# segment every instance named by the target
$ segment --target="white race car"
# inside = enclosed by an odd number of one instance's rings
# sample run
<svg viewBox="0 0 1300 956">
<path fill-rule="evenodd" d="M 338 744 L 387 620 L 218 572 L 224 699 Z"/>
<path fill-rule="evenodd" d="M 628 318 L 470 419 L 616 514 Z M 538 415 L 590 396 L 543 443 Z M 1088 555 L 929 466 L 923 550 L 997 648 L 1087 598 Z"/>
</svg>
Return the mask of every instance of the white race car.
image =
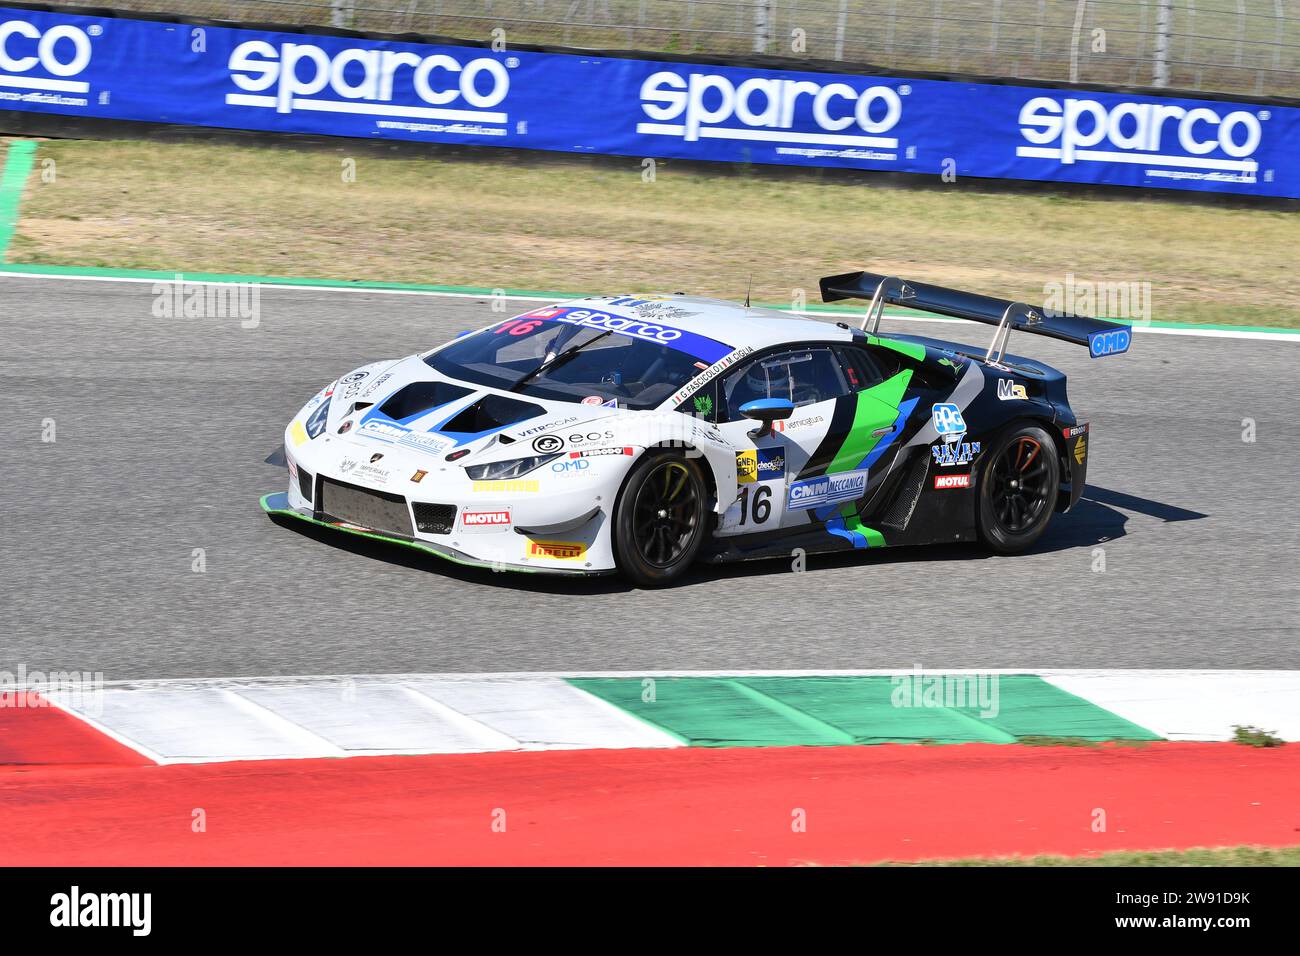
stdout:
<svg viewBox="0 0 1300 956">
<path fill-rule="evenodd" d="M 284 431 L 289 491 L 262 498 L 266 511 L 412 546 L 453 561 L 501 569 L 576 574 L 620 571 L 637 586 L 665 585 L 701 557 L 719 561 L 807 552 L 982 538 L 998 551 L 1020 550 L 1041 534 L 1052 511 L 1068 509 L 1082 489 L 1087 426 L 1078 424 L 1065 401 L 1063 375 L 1028 360 L 968 354 L 962 346 L 909 337 L 882 337 L 859 329 L 726 302 L 679 295 L 592 297 L 541 308 L 459 337 L 429 352 L 363 366 L 325 387 L 306 404 Z M 886 300 L 997 323 L 1002 341 L 1013 327 L 1073 340 L 1119 327 L 1089 319 L 1084 330 L 1026 312 L 989 310 L 999 300 L 856 273 L 823 280 L 823 298 L 874 297 L 868 315 L 876 322 Z M 998 472 L 986 483 L 1008 498 L 981 501 L 975 459 L 981 455 L 1016 470 L 1033 446 L 1034 473 Z"/>
</svg>

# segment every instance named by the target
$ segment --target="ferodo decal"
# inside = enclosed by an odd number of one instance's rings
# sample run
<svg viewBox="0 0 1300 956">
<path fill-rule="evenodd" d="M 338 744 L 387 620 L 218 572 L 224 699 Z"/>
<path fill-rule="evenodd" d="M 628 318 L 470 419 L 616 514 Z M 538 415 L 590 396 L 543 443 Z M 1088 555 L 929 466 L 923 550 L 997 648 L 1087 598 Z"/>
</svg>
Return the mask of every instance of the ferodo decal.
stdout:
<svg viewBox="0 0 1300 956">
<path fill-rule="evenodd" d="M 569 561 L 580 561 L 584 559 L 587 548 L 585 544 L 578 542 L 542 541 L 530 539 L 526 550 L 526 557 L 534 559 Z"/>
<path fill-rule="evenodd" d="M 573 451 L 569 453 L 569 458 L 603 457 L 601 456 L 632 456 L 634 452 L 633 446 L 623 446 L 621 447 L 612 447 L 589 449 L 578 451 Z"/>
</svg>

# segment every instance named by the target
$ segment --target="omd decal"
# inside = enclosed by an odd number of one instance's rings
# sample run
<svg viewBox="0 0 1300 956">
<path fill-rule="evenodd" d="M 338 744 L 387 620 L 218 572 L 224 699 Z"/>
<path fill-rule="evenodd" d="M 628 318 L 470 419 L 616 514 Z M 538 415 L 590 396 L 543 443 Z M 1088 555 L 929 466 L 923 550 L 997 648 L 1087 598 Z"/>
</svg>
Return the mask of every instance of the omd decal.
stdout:
<svg viewBox="0 0 1300 956">
<path fill-rule="evenodd" d="M 1300 198 L 1300 107 L 891 77 L 511 50 L 139 20 L 0 7 L 0 109 L 191 126 L 721 162 L 852 168 L 918 174 L 1084 183 Z M 1097 347 L 1112 355 L 1119 343 L 1101 341 Z"/>
</svg>

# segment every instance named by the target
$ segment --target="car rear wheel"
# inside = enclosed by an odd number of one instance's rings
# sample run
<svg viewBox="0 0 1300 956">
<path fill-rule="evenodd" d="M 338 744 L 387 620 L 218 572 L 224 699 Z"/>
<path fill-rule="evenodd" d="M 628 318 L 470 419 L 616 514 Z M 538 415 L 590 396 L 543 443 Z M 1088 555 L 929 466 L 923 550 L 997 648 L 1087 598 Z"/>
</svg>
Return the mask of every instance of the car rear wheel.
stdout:
<svg viewBox="0 0 1300 956">
<path fill-rule="evenodd" d="M 978 526 L 981 539 L 994 552 L 1005 554 L 1020 552 L 1030 547 L 1045 531 L 1054 512 L 1060 477 L 1060 465 L 1056 447 L 1050 435 L 1040 426 L 1025 424 L 1010 429 L 997 438 L 985 459 L 978 488 Z"/>
<path fill-rule="evenodd" d="M 639 587 L 662 587 L 681 576 L 693 562 L 704 540 L 707 514 L 707 490 L 700 467 L 696 462 L 676 451 L 650 451 L 634 466 L 625 483 L 615 509 L 614 548 L 617 565 L 626 578 Z"/>
</svg>

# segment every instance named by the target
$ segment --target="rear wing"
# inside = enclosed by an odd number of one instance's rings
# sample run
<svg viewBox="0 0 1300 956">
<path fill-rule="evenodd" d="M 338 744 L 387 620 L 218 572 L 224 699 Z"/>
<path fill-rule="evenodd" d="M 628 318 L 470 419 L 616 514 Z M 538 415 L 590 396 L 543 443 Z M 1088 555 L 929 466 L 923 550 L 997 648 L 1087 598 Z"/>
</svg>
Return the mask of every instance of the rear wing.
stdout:
<svg viewBox="0 0 1300 956">
<path fill-rule="evenodd" d="M 1088 347 L 1093 358 L 1126 352 L 1131 344 L 1132 332 L 1130 326 L 1084 316 L 1058 314 L 1028 306 L 1023 303 L 865 272 L 857 272 L 821 278 L 820 285 L 823 302 L 832 302 L 853 298 L 871 300 L 861 328 L 873 334 L 877 332 L 884 305 L 888 303 L 922 311 L 986 323 L 997 327 L 986 357 L 989 362 L 1000 361 L 1005 353 L 1010 332 L 1016 330 L 1039 334 Z"/>
</svg>

